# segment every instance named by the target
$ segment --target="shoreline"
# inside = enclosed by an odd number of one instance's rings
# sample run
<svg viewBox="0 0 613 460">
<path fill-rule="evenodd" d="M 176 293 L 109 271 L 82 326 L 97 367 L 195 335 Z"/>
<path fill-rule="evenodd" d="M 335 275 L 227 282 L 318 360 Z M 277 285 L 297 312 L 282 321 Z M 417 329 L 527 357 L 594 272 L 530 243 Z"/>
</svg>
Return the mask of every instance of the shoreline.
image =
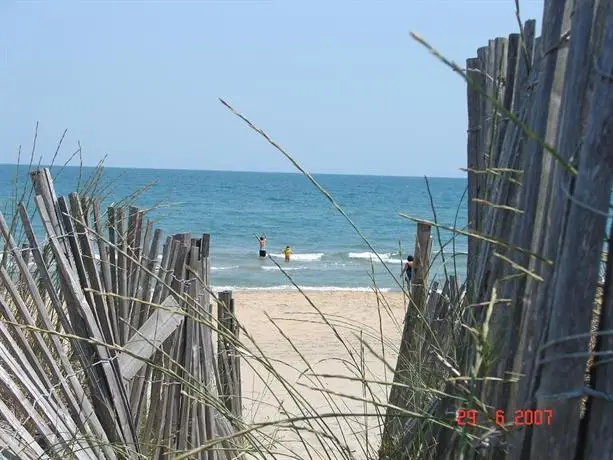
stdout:
<svg viewBox="0 0 613 460">
<path fill-rule="evenodd" d="M 380 294 L 400 295 L 405 292 L 398 288 L 377 288 L 376 290 L 371 287 L 346 287 L 324 286 L 300 286 L 300 290 L 292 286 L 251 287 L 223 286 L 211 286 L 210 291 L 217 294 L 224 291 L 230 291 L 239 294 L 257 293 L 276 294 L 301 294 L 301 291 L 305 293 L 322 293 L 335 294 L 339 293 Z M 439 288 L 435 291 L 439 294 L 443 294 L 443 289 Z M 428 287 L 428 295 L 433 291 Z"/>
<path fill-rule="evenodd" d="M 398 288 L 379 288 L 375 289 L 371 287 L 347 287 L 325 286 L 300 286 L 300 290 L 296 287 L 289 285 L 284 285 L 280 286 L 266 286 L 250 287 L 228 286 L 211 286 L 210 290 L 214 292 L 231 291 L 235 293 L 295 293 L 300 294 L 300 291 L 306 292 L 329 293 L 368 293 L 375 294 L 376 292 L 384 294 L 399 294 L 404 292 Z"/>
</svg>

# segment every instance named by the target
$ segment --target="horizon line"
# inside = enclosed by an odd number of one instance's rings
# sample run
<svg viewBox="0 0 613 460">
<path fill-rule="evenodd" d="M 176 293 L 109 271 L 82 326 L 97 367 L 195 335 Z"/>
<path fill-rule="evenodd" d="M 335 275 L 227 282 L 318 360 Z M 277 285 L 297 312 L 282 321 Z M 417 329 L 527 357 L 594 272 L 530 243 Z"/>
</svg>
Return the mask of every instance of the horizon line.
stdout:
<svg viewBox="0 0 613 460">
<path fill-rule="evenodd" d="M 104 169 L 128 169 L 158 171 L 191 171 L 214 172 L 243 173 L 276 174 L 292 174 L 305 175 L 299 171 L 268 171 L 246 170 L 236 170 L 204 169 L 196 168 L 192 169 L 186 168 L 176 168 L 142 167 L 108 166 L 103 164 L 94 166 L 86 165 L 66 165 L 54 164 L 53 166 L 46 164 L 33 165 L 28 164 L 8 163 L 0 163 L 0 166 L 8 166 L 21 167 L 28 166 L 44 168 L 81 168 L 79 167 L 94 169 L 100 166 Z M 415 176 L 395 174 L 353 173 L 329 172 L 316 172 L 306 171 L 310 174 L 315 175 L 344 176 L 378 177 L 413 178 L 421 178 L 426 177 L 430 178 L 451 179 L 466 179 L 466 177 L 458 176 L 433 176 L 423 175 Z"/>
</svg>

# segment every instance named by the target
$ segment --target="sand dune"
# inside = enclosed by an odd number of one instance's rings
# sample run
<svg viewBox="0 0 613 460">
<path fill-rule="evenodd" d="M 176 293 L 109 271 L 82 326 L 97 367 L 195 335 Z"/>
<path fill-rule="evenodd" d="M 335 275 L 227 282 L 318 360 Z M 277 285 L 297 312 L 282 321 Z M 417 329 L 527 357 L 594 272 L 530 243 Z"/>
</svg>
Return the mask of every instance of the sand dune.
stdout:
<svg viewBox="0 0 613 460">
<path fill-rule="evenodd" d="M 402 293 L 386 293 L 378 307 L 376 294 L 365 292 L 306 292 L 319 312 L 298 292 L 257 291 L 234 293 L 237 316 L 257 346 L 253 345 L 244 333 L 241 338 L 252 353 L 265 355 L 270 359 L 275 371 L 294 388 L 293 392 L 284 388 L 280 380 L 252 358 L 242 364 L 243 407 L 246 421 L 267 422 L 301 416 L 304 412 L 297 406 L 308 407 L 309 414 L 354 414 L 340 419 L 329 417 L 325 419 L 333 435 L 339 439 L 332 444 L 344 444 L 352 451 L 355 458 L 366 458 L 368 449 L 371 454 L 377 449 L 380 433 L 376 418 L 356 414 L 373 413 L 377 410 L 372 404 L 364 405 L 364 385 L 358 380 L 348 380 L 347 376 L 360 379 L 363 373 L 370 382 L 365 399 L 385 402 L 387 387 L 381 383 L 392 380 L 392 373 L 375 354 L 383 356 L 391 368 L 395 366 L 404 310 Z M 270 427 L 265 430 L 278 440 L 283 440 L 287 457 L 306 458 L 305 447 L 291 430 L 279 430 Z M 313 458 L 328 458 L 324 451 L 331 449 L 321 445 L 313 434 L 302 432 L 305 442 L 313 444 L 308 449 Z M 364 347 L 362 360 L 360 333 L 373 352 Z M 291 393 L 305 400 L 297 404 L 292 400 Z M 321 426 L 314 422 L 310 426 L 320 430 Z M 328 376 L 317 378 L 315 374 Z M 352 399 L 339 395 L 350 395 Z"/>
</svg>

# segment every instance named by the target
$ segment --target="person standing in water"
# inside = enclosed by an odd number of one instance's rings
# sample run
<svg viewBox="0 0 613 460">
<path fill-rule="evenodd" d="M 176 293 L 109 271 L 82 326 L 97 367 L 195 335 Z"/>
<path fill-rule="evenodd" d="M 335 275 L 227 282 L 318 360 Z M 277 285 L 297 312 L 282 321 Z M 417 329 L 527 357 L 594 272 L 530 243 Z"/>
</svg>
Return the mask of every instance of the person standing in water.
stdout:
<svg viewBox="0 0 613 460">
<path fill-rule="evenodd" d="M 262 234 L 259 238 L 259 256 L 262 257 L 266 257 L 267 254 L 266 249 L 266 245 L 267 239 L 265 234 Z"/>
<path fill-rule="evenodd" d="M 414 257 L 410 255 L 409 255 L 406 262 L 405 263 L 401 273 L 401 278 L 404 274 L 407 282 L 407 285 L 411 285 L 410 284 L 412 277 L 413 268 L 414 262 Z"/>
<path fill-rule="evenodd" d="M 283 251 L 283 253 L 285 257 L 285 262 L 289 262 L 291 257 L 292 251 L 291 247 L 288 245 Z"/>
</svg>

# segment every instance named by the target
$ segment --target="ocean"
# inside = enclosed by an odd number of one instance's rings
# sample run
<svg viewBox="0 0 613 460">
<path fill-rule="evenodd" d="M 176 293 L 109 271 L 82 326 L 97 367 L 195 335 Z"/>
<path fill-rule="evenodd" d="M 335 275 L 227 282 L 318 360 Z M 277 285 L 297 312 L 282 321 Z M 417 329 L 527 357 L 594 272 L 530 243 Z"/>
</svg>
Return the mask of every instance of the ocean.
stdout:
<svg viewBox="0 0 613 460">
<path fill-rule="evenodd" d="M 433 221 L 433 214 L 424 178 L 344 175 L 314 175 L 315 179 L 328 191 L 379 254 L 384 263 L 379 261 L 365 242 L 325 196 L 314 187 L 303 174 L 106 168 L 96 187 L 97 195 L 103 197 L 103 206 L 118 202 L 140 191 L 135 200 L 135 206 L 150 210 L 147 214 L 166 235 L 186 232 L 211 234 L 211 277 L 213 288 L 237 290 L 266 289 L 290 289 L 293 282 L 304 288 L 324 290 L 371 290 L 374 282 L 382 291 L 398 290 L 399 286 L 387 269 L 399 280 L 402 262 L 414 249 L 416 224 L 398 213 Z M 442 226 L 464 229 L 467 219 L 466 197 L 462 198 L 466 185 L 466 179 L 432 177 L 429 181 L 437 219 Z M 25 185 L 30 185 L 26 166 L 0 165 L 0 208 L 8 220 L 12 212 L 15 195 L 20 196 Z M 457 273 L 459 280 L 465 280 L 467 239 L 460 235 L 455 238 L 455 258 L 451 231 L 440 230 L 440 237 L 444 245 L 445 267 L 449 274 Z M 88 167 L 53 167 L 52 171 L 58 196 L 82 189 L 95 170 Z M 444 272 L 437 233 L 433 227 L 432 243 L 434 258 L 430 276 L 441 280 Z M 267 249 L 273 260 L 259 258 L 256 235 L 267 234 Z M 290 262 L 285 264 L 281 251 L 289 244 L 294 253 Z"/>
</svg>

